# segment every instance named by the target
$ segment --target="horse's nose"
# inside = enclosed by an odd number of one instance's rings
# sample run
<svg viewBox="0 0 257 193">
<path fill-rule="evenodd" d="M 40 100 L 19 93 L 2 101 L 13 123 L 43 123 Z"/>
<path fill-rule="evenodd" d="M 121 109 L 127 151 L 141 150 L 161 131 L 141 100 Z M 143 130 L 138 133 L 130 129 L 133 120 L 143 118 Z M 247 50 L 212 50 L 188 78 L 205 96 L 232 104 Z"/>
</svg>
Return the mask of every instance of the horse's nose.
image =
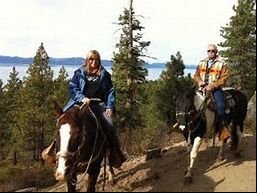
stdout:
<svg viewBox="0 0 257 193">
<path fill-rule="evenodd" d="M 55 175 L 55 179 L 58 181 L 64 180 L 65 176 L 62 172 L 56 172 Z"/>
</svg>

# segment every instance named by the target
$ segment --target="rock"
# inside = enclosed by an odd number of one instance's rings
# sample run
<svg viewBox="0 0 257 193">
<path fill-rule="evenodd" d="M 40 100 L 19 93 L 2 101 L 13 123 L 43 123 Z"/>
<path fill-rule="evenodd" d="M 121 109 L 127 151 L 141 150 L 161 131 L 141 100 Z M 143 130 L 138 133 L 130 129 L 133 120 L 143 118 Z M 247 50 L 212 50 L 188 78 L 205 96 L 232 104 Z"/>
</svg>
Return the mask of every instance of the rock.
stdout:
<svg viewBox="0 0 257 193">
<path fill-rule="evenodd" d="M 248 109 L 247 113 L 246 120 L 250 121 L 254 121 L 256 124 L 256 90 L 254 94 L 252 97 L 251 97 L 248 103 Z"/>
</svg>

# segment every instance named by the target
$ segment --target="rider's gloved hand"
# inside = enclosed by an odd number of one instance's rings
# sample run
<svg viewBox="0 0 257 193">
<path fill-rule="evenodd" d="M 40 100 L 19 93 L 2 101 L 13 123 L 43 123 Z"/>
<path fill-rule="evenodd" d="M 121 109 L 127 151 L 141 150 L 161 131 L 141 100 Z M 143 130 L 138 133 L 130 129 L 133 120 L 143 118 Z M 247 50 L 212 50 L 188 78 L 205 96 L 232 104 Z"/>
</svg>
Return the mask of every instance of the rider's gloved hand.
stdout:
<svg viewBox="0 0 257 193">
<path fill-rule="evenodd" d="M 214 84 L 210 83 L 212 84 L 207 85 L 205 88 L 206 91 L 213 91 L 215 88 Z"/>
<path fill-rule="evenodd" d="M 112 109 L 107 108 L 105 111 L 105 112 L 108 117 L 112 117 L 113 116 L 113 112 Z"/>
<path fill-rule="evenodd" d="M 89 104 L 90 103 L 90 99 L 86 97 L 82 100 L 83 104 Z"/>
<path fill-rule="evenodd" d="M 205 82 L 201 81 L 198 83 L 199 87 L 205 88 L 204 87 L 206 86 Z"/>
</svg>

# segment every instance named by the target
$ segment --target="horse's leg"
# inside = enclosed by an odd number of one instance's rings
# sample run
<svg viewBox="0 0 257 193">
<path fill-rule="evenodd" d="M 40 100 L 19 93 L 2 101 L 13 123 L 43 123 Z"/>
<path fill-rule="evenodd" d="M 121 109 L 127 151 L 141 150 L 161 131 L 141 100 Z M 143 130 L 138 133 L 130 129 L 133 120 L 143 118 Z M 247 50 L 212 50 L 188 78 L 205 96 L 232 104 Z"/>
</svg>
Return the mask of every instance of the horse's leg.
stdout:
<svg viewBox="0 0 257 193">
<path fill-rule="evenodd" d="M 204 137 L 204 141 L 207 148 L 209 145 L 209 138 L 213 133 L 214 129 L 215 131 L 214 126 L 215 115 L 214 112 L 213 112 L 208 109 L 207 108 L 205 113 L 206 119 L 206 132 Z M 213 144 L 215 143 L 213 140 Z"/>
<path fill-rule="evenodd" d="M 239 148 L 242 140 L 243 134 L 241 131 L 241 129 L 238 125 L 237 130 L 238 141 L 236 151 L 237 152 L 241 151 L 240 150 Z"/>
<path fill-rule="evenodd" d="M 216 135 L 215 131 L 213 131 L 213 142 L 212 146 L 215 147 L 215 143 Z"/>
<path fill-rule="evenodd" d="M 185 176 L 184 177 L 184 178 L 186 182 L 190 182 L 191 184 L 192 180 L 192 169 L 196 158 L 199 151 L 200 146 L 202 142 L 202 138 L 198 137 L 197 136 L 194 140 L 192 149 L 190 153 L 190 164 L 188 169 L 187 167 L 187 172 Z"/>
<path fill-rule="evenodd" d="M 218 153 L 217 161 L 219 162 L 223 160 L 224 152 L 224 148 L 227 141 L 227 139 L 226 139 L 222 141 L 222 144 L 219 150 L 219 155 Z"/>
<path fill-rule="evenodd" d="M 228 138 L 227 138 L 223 140 L 222 143 L 221 148 L 220 146 L 219 153 L 217 159 L 218 162 L 222 161 L 224 157 L 224 149 L 227 142 Z M 236 131 L 236 127 L 234 122 L 232 121 L 229 126 L 230 129 L 232 133 L 231 139 L 232 137 L 232 147 L 233 145 L 233 141 L 237 140 Z"/>
<path fill-rule="evenodd" d="M 97 181 L 98 176 L 100 172 L 100 164 L 94 167 L 96 168 L 88 172 L 89 175 L 88 180 L 87 192 L 95 192 L 95 188 Z"/>
<path fill-rule="evenodd" d="M 108 179 L 111 184 L 115 184 L 114 175 L 115 175 L 114 172 L 113 168 L 110 164 L 109 167 L 109 171 L 108 172 L 109 176 L 108 174 Z"/>
<path fill-rule="evenodd" d="M 242 125 L 240 126 L 236 125 L 238 126 L 235 126 L 236 132 L 236 137 L 232 137 L 232 142 L 231 149 L 235 151 L 234 155 L 235 155 L 236 158 L 240 158 L 241 157 L 240 152 L 240 146 L 243 134 L 242 134 L 241 130 L 243 130 L 242 127 L 243 127 Z"/>
<path fill-rule="evenodd" d="M 71 174 L 67 176 L 66 183 L 67 181 L 68 192 L 76 192 L 76 188 L 77 176 L 76 172 L 72 172 Z"/>
</svg>

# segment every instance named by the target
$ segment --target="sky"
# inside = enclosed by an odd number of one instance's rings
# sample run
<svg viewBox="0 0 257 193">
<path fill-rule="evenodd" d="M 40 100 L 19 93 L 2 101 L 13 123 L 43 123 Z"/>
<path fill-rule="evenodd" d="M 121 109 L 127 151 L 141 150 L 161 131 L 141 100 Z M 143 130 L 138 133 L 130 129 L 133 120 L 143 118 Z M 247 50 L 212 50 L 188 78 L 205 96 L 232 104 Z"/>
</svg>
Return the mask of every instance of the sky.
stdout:
<svg viewBox="0 0 257 193">
<path fill-rule="evenodd" d="M 129 6 L 129 0 L 0 0 L 0 55 L 27 57 L 33 57 L 42 41 L 47 52 L 50 57 L 85 57 L 89 50 L 94 49 L 99 51 L 102 59 L 111 60 L 113 56 L 113 52 L 116 51 L 115 46 L 119 41 L 120 35 L 120 26 L 117 25 L 119 15 L 123 13 L 124 8 Z M 233 5 L 237 5 L 237 0 L 134 0 L 133 6 L 136 14 L 144 27 L 142 40 L 152 41 L 145 54 L 156 59 L 145 58 L 145 61 L 150 63 L 159 62 L 166 62 L 170 60 L 170 56 L 176 54 L 179 50 L 185 64 L 197 64 L 202 58 L 206 57 L 206 48 L 209 43 L 217 44 L 225 40 L 220 35 L 221 26 L 226 26 L 230 21 L 230 17 L 234 15 Z"/>
</svg>

